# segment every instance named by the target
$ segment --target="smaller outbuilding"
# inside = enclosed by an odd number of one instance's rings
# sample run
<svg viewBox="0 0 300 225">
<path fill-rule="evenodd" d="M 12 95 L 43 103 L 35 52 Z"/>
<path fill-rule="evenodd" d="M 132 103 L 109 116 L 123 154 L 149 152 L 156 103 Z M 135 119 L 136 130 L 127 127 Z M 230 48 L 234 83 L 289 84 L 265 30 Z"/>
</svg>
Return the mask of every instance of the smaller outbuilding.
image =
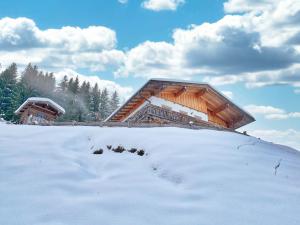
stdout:
<svg viewBox="0 0 300 225">
<path fill-rule="evenodd" d="M 52 100 L 48 98 L 35 97 L 31 97 L 26 100 L 15 112 L 18 115 L 20 115 L 20 123 L 23 124 L 50 124 L 61 115 L 63 115 L 65 112 L 64 108 L 59 105 Z"/>
</svg>

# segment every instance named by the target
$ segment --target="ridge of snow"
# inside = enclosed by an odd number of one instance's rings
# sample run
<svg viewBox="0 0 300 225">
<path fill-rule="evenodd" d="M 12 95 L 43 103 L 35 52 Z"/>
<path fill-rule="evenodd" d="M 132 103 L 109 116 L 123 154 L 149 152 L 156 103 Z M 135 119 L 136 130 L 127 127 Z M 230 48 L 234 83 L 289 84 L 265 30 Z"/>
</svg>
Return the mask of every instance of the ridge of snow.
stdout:
<svg viewBox="0 0 300 225">
<path fill-rule="evenodd" d="M 0 224 L 11 225 L 27 224 L 34 225 L 91 225 L 95 224 L 116 225 L 214 225 L 218 224 L 227 225 L 259 225 L 264 224 L 281 225 L 285 224 L 294 225 L 300 224 L 300 152 L 287 147 L 275 145 L 256 138 L 230 132 L 207 130 L 195 130 L 175 128 L 124 128 L 70 127 L 11 125 L 0 123 Z M 145 150 L 148 155 L 142 157 L 128 152 L 117 153 L 107 150 L 106 145 L 132 147 Z M 93 151 L 101 148 L 105 151 L 102 155 L 93 155 Z"/>
</svg>

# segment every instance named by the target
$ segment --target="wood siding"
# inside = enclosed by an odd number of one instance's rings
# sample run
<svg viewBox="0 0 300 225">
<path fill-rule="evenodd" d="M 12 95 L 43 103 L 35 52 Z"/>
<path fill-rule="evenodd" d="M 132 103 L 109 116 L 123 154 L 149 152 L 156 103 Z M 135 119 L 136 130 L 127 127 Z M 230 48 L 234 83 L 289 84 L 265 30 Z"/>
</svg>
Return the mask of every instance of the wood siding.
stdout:
<svg viewBox="0 0 300 225">
<path fill-rule="evenodd" d="M 50 113 L 48 109 L 44 109 L 38 108 L 33 105 L 32 105 L 25 109 L 21 114 L 20 122 L 23 124 L 26 124 L 30 115 L 35 116 L 37 116 L 38 113 L 43 113 L 43 116 L 44 114 L 46 120 L 50 122 L 55 120 L 57 117 L 57 113 L 55 112 Z"/>
<path fill-rule="evenodd" d="M 228 128 L 227 122 L 218 117 L 219 116 L 214 115 L 212 111 L 208 110 L 208 118 L 209 122 L 217 124 L 225 128 Z"/>
<path fill-rule="evenodd" d="M 198 98 L 193 94 L 185 93 L 177 97 L 175 97 L 175 95 L 171 93 L 161 93 L 157 96 L 159 97 L 166 100 L 182 105 L 190 108 L 207 114 L 207 107 L 205 101 L 201 100 L 203 99 Z"/>
<path fill-rule="evenodd" d="M 207 108 L 206 101 L 205 101 L 199 97 L 198 98 L 195 94 L 185 93 L 177 97 L 175 97 L 175 95 L 171 93 L 161 93 L 157 96 L 164 99 L 181 105 L 186 106 L 190 108 L 204 113 L 208 115 L 208 121 L 219 125 L 223 127 L 228 128 L 227 122 L 215 115 L 209 110 Z"/>
</svg>

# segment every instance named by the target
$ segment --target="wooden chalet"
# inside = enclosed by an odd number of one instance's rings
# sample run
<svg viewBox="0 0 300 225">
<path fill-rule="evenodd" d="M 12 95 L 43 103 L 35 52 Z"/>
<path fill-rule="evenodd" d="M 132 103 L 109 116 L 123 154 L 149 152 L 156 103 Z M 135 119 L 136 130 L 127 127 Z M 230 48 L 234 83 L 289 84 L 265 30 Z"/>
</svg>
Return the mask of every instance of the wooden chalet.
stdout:
<svg viewBox="0 0 300 225">
<path fill-rule="evenodd" d="M 31 97 L 26 100 L 15 112 L 18 115 L 20 115 L 20 123 L 23 124 L 49 124 L 54 121 L 57 117 L 65 113 L 65 110 L 59 105 L 50 99 L 46 98 L 35 97 Z"/>
<path fill-rule="evenodd" d="M 228 128 L 234 130 L 252 122 L 256 120 L 253 117 L 235 104 L 207 83 L 201 83 L 160 79 L 151 79 L 126 102 L 106 119 L 107 122 L 149 123 L 168 124 L 176 123 L 177 124 L 193 124 L 202 126 Z"/>
</svg>

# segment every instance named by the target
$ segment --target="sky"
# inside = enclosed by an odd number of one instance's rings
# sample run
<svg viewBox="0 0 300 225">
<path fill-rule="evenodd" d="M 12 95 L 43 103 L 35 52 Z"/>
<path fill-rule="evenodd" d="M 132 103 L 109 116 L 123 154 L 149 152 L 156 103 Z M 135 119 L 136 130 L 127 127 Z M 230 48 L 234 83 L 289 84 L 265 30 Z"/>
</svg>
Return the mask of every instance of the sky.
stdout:
<svg viewBox="0 0 300 225">
<path fill-rule="evenodd" d="M 2 69 L 15 61 L 21 70 L 30 62 L 37 65 L 40 69 L 54 73 L 58 81 L 66 74 L 70 76 L 78 76 L 82 80 L 88 80 L 93 83 L 98 82 L 101 88 L 117 89 L 123 101 L 150 78 L 166 78 L 207 82 L 226 95 L 234 102 L 252 114 L 257 121 L 240 129 L 273 142 L 284 144 L 300 149 L 300 0 L 139 0 L 98 0 L 70 1 L 46 0 L 42 1 L 30 0 L 2 0 L 0 4 L 0 63 Z"/>
</svg>

